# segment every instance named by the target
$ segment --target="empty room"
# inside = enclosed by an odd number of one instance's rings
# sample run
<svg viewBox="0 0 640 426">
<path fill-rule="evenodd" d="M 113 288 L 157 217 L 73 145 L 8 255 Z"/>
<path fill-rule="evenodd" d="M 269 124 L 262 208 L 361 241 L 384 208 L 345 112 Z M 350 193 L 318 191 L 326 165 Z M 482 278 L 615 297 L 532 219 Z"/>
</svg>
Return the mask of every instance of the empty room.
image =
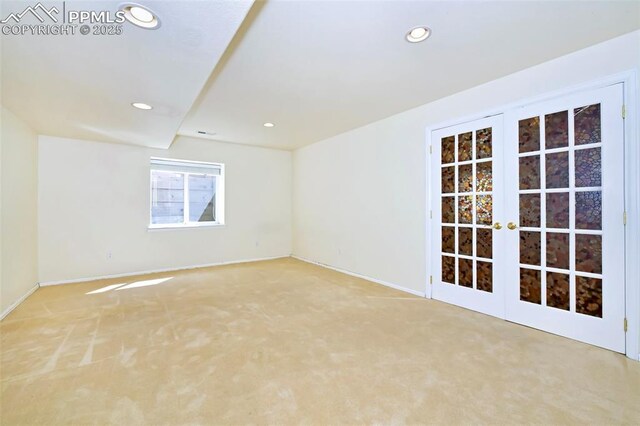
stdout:
<svg viewBox="0 0 640 426">
<path fill-rule="evenodd" d="M 470 424 L 639 425 L 640 409 L 640 1 L 248 0 L 1 1 L 0 8 L 0 425 L 244 425 Z"/>
</svg>

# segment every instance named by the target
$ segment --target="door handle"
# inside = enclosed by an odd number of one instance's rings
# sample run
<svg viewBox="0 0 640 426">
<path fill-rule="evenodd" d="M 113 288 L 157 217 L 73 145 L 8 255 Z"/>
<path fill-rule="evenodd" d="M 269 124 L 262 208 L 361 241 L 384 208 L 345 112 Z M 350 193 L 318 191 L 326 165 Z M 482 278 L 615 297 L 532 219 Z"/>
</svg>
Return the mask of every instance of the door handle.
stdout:
<svg viewBox="0 0 640 426">
<path fill-rule="evenodd" d="M 493 224 L 493 229 L 499 230 L 502 229 L 502 224 L 501 226 L 500 222 L 495 222 L 497 223 Z"/>
<path fill-rule="evenodd" d="M 508 229 L 510 230 L 514 230 L 518 227 L 517 226 L 514 222 L 509 222 L 507 226 Z"/>
</svg>

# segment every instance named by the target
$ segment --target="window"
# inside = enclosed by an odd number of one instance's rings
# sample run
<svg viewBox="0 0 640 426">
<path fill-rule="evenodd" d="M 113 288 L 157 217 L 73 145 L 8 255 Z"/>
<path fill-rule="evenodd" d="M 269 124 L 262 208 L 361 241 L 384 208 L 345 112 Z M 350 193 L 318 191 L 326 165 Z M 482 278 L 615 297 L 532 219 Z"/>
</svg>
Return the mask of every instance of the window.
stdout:
<svg viewBox="0 0 640 426">
<path fill-rule="evenodd" d="M 220 225 L 224 223 L 224 165 L 220 164 L 166 159 L 151 158 L 151 187 L 150 228 L 193 227 L 211 225 Z"/>
</svg>

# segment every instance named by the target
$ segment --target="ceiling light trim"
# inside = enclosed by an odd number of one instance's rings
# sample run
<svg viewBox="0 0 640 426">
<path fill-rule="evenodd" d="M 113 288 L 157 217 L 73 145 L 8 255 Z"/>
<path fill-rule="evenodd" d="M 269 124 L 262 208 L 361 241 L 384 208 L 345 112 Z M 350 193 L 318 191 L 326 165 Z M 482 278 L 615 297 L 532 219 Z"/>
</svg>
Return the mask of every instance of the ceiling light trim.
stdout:
<svg viewBox="0 0 640 426">
<path fill-rule="evenodd" d="M 142 110 L 152 110 L 153 108 L 154 107 L 150 105 L 142 102 L 134 102 L 130 104 L 135 108 Z"/>
<path fill-rule="evenodd" d="M 152 30 L 160 28 L 161 24 L 160 18 L 158 16 L 155 12 L 146 6 L 136 3 L 126 2 L 128 3 L 122 3 L 118 8 L 124 12 L 125 19 L 132 24 L 140 28 Z M 140 19 L 144 12 L 148 13 L 152 18 L 149 20 Z"/>
<path fill-rule="evenodd" d="M 416 43 L 421 42 L 425 40 L 431 36 L 432 31 L 429 27 L 423 26 L 418 26 L 413 28 L 412 28 L 407 32 L 405 37 L 408 42 L 412 43 Z"/>
</svg>

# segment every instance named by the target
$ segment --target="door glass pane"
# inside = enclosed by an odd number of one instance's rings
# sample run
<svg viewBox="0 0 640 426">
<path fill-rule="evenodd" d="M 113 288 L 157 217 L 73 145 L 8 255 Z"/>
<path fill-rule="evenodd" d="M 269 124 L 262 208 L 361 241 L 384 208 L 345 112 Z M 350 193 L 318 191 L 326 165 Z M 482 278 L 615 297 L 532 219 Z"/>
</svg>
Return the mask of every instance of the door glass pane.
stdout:
<svg viewBox="0 0 640 426">
<path fill-rule="evenodd" d="M 473 287 L 473 260 L 469 259 L 460 258 L 458 259 L 459 267 L 459 285 L 470 288 Z"/>
<path fill-rule="evenodd" d="M 549 228 L 560 228 L 565 229 L 569 228 L 569 193 L 546 193 L 546 226 Z"/>
<path fill-rule="evenodd" d="M 492 284 L 493 280 L 492 271 L 492 266 L 493 264 L 489 262 L 477 261 L 477 289 L 483 291 L 492 293 Z"/>
<path fill-rule="evenodd" d="M 602 272 L 602 235 L 590 235 L 576 234 L 576 251 L 575 256 L 576 264 L 575 266 L 577 271 L 601 274 Z"/>
<path fill-rule="evenodd" d="M 449 136 L 441 139 L 441 163 L 446 164 L 455 162 L 455 136 Z"/>
<path fill-rule="evenodd" d="M 540 232 L 520 231 L 520 263 L 539 266 L 541 261 L 541 236 Z"/>
<path fill-rule="evenodd" d="M 481 162 L 476 164 L 476 191 L 481 192 L 487 192 L 492 191 L 492 164 L 491 160 L 486 162 Z"/>
<path fill-rule="evenodd" d="M 473 256 L 473 228 L 467 227 L 459 227 L 458 232 L 458 245 L 459 249 L 458 253 L 469 256 Z"/>
<path fill-rule="evenodd" d="M 442 223 L 455 223 L 455 197 L 442 197 Z"/>
<path fill-rule="evenodd" d="M 597 143 L 601 143 L 601 127 L 600 104 L 595 104 L 574 109 L 575 142 L 575 145 L 580 145 Z"/>
<path fill-rule="evenodd" d="M 492 217 L 493 204 L 492 201 L 492 195 L 477 195 L 477 223 L 483 225 L 491 225 L 493 220 Z"/>
<path fill-rule="evenodd" d="M 458 199 L 458 222 L 462 224 L 471 224 L 473 220 L 473 196 L 459 196 Z"/>
<path fill-rule="evenodd" d="M 519 121 L 519 152 L 522 153 L 536 151 L 540 150 L 540 131 L 539 118 L 538 116 Z"/>
<path fill-rule="evenodd" d="M 153 170 L 151 173 L 151 224 L 176 224 L 184 222 L 184 174 L 180 173 Z"/>
<path fill-rule="evenodd" d="M 458 171 L 459 175 L 458 192 L 471 192 L 473 189 L 473 165 L 470 164 L 466 165 L 459 166 Z"/>
<path fill-rule="evenodd" d="M 602 227 L 602 210 L 601 191 L 588 191 L 586 192 L 576 192 L 575 196 L 576 200 L 575 204 L 576 214 L 576 228 L 581 229 L 585 229 L 600 230 Z"/>
<path fill-rule="evenodd" d="M 458 143 L 458 161 L 467 161 L 472 160 L 472 132 L 468 132 L 458 135 L 459 140 Z"/>
<path fill-rule="evenodd" d="M 520 227 L 540 227 L 541 219 L 540 194 L 520 194 L 519 198 L 520 220 Z"/>
<path fill-rule="evenodd" d="M 541 305 L 541 271 L 535 270 L 520 268 L 520 300 Z"/>
<path fill-rule="evenodd" d="M 565 269 L 569 269 L 569 233 L 546 233 L 546 266 L 551 267 Z"/>
<path fill-rule="evenodd" d="M 490 228 L 477 228 L 476 251 L 477 256 L 488 259 L 492 259 L 492 238 L 493 230 Z"/>
<path fill-rule="evenodd" d="M 548 306 L 568 311 L 570 308 L 570 290 L 569 275 L 560 273 L 551 272 L 547 272 L 546 304 Z"/>
<path fill-rule="evenodd" d="M 443 226 L 442 229 L 442 251 L 448 253 L 455 254 L 455 227 Z"/>
<path fill-rule="evenodd" d="M 568 146 L 568 110 L 545 115 L 545 144 L 547 149 L 559 148 Z"/>
<path fill-rule="evenodd" d="M 492 128 L 487 128 L 476 131 L 476 159 L 481 159 L 488 158 L 492 157 Z"/>
<path fill-rule="evenodd" d="M 575 151 L 575 187 L 592 187 L 601 186 L 601 152 L 599 147 L 597 148 L 586 149 Z"/>
<path fill-rule="evenodd" d="M 519 180 L 520 184 L 519 186 L 521 190 L 532 189 L 540 189 L 540 160 L 539 156 L 528 156 L 519 158 Z"/>
<path fill-rule="evenodd" d="M 594 278 L 578 276 L 576 278 L 576 312 L 587 315 L 598 317 L 602 317 L 603 302 L 602 297 L 602 280 L 598 278 Z"/>
<path fill-rule="evenodd" d="M 546 188 L 569 188 L 569 171 L 568 152 L 564 152 L 546 154 L 546 170 L 545 174 L 546 178 Z"/>
<path fill-rule="evenodd" d="M 442 256 L 442 274 L 441 281 L 445 283 L 455 284 L 455 257 L 449 256 Z"/>
<path fill-rule="evenodd" d="M 442 168 L 442 179 L 441 184 L 442 188 L 442 193 L 455 193 L 455 166 L 451 166 Z"/>
</svg>

